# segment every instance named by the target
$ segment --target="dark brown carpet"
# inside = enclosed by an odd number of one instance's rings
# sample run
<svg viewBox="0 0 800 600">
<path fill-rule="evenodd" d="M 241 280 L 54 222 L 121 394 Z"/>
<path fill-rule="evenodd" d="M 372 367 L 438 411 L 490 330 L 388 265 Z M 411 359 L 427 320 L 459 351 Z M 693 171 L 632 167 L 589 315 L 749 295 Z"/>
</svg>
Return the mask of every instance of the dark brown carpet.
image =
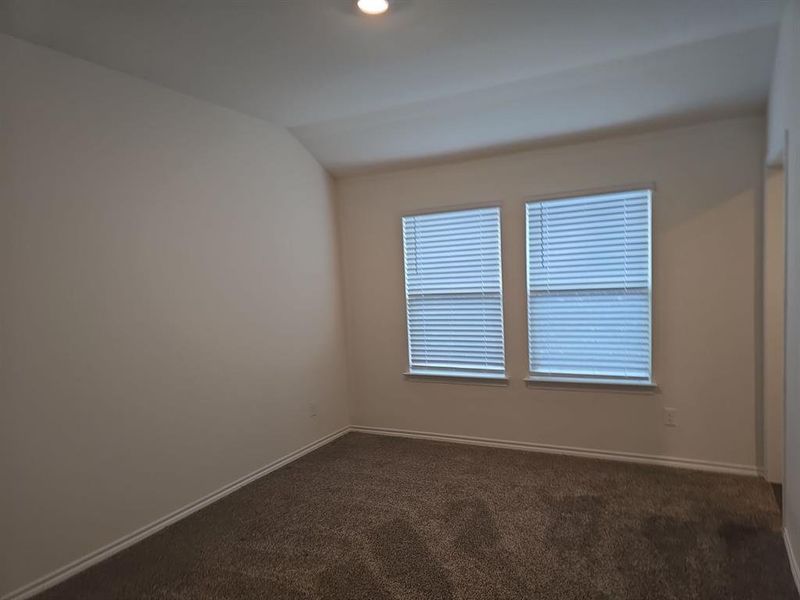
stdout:
<svg viewBox="0 0 800 600">
<path fill-rule="evenodd" d="M 757 479 L 416 440 L 349 434 L 41 595 L 38 599 L 298 599 L 429 600 L 433 599 L 618 600 L 797 600 L 779 529 L 779 513 L 769 485 Z"/>
</svg>

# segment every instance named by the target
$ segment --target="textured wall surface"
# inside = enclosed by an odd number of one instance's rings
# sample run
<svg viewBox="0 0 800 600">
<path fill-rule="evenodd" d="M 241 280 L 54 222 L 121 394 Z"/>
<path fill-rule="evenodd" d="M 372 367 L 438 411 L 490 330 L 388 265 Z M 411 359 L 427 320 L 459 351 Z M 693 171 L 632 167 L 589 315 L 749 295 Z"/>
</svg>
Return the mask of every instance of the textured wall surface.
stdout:
<svg viewBox="0 0 800 600">
<path fill-rule="evenodd" d="M 756 467 L 756 352 L 760 329 L 756 281 L 760 271 L 758 216 L 762 192 L 765 120 L 754 116 L 577 145 L 512 154 L 454 164 L 337 180 L 337 196 L 342 232 L 351 380 L 356 424 L 691 459 Z M 654 370 L 659 389 L 656 393 L 626 392 L 601 387 L 565 388 L 527 386 L 527 338 L 524 201 L 529 197 L 634 184 L 656 184 L 653 203 Z M 503 263 L 506 352 L 509 386 L 466 385 L 409 380 L 402 377 L 407 365 L 401 233 L 401 216 L 415 212 L 489 203 L 502 206 Z M 678 409 L 678 428 L 664 427 L 664 406 Z"/>
<path fill-rule="evenodd" d="M 335 218 L 328 175 L 285 130 L 8 37 L 0 37 L 0 66 L 4 90 L 0 96 L 0 386 L 0 476 L 5 483 L 0 499 L 0 595 L 38 578 L 177 509 L 348 423 Z"/>
</svg>

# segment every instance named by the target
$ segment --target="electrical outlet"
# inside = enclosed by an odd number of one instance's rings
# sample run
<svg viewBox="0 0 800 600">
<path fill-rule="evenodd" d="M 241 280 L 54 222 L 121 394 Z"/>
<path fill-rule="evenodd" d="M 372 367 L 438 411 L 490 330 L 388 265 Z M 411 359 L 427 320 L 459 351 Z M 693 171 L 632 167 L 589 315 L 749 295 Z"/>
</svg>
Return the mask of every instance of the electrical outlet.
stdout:
<svg viewBox="0 0 800 600">
<path fill-rule="evenodd" d="M 665 426 L 672 427 L 677 427 L 677 409 L 673 408 L 665 407 L 664 410 L 664 422 Z"/>
<path fill-rule="evenodd" d="M 309 404 L 309 413 L 310 417 L 316 417 L 317 415 L 317 407 L 316 402 L 312 401 Z"/>
</svg>

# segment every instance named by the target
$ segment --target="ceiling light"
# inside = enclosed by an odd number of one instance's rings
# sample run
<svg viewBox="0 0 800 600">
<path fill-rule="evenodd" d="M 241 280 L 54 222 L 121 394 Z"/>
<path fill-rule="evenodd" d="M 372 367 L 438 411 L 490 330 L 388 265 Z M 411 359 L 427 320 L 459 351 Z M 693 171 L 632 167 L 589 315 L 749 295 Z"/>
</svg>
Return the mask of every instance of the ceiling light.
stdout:
<svg viewBox="0 0 800 600">
<path fill-rule="evenodd" d="M 358 0 L 357 5 L 362 12 L 368 15 L 379 15 L 384 13 L 388 10 L 389 6 L 388 0 Z"/>
</svg>

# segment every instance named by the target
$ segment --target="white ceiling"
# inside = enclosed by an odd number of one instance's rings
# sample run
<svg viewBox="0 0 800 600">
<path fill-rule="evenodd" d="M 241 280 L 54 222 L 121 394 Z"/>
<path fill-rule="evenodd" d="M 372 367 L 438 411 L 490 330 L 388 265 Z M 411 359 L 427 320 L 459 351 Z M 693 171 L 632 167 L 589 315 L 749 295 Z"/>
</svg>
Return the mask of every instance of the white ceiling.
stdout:
<svg viewBox="0 0 800 600">
<path fill-rule="evenodd" d="M 767 97 L 776 40 L 776 27 L 784 0 L 397 0 L 387 15 L 369 18 L 355 13 L 352 0 L 2 0 L 8 33 L 290 128 L 305 146 L 333 173 L 341 174 L 633 126 L 740 112 L 762 107 Z"/>
</svg>

